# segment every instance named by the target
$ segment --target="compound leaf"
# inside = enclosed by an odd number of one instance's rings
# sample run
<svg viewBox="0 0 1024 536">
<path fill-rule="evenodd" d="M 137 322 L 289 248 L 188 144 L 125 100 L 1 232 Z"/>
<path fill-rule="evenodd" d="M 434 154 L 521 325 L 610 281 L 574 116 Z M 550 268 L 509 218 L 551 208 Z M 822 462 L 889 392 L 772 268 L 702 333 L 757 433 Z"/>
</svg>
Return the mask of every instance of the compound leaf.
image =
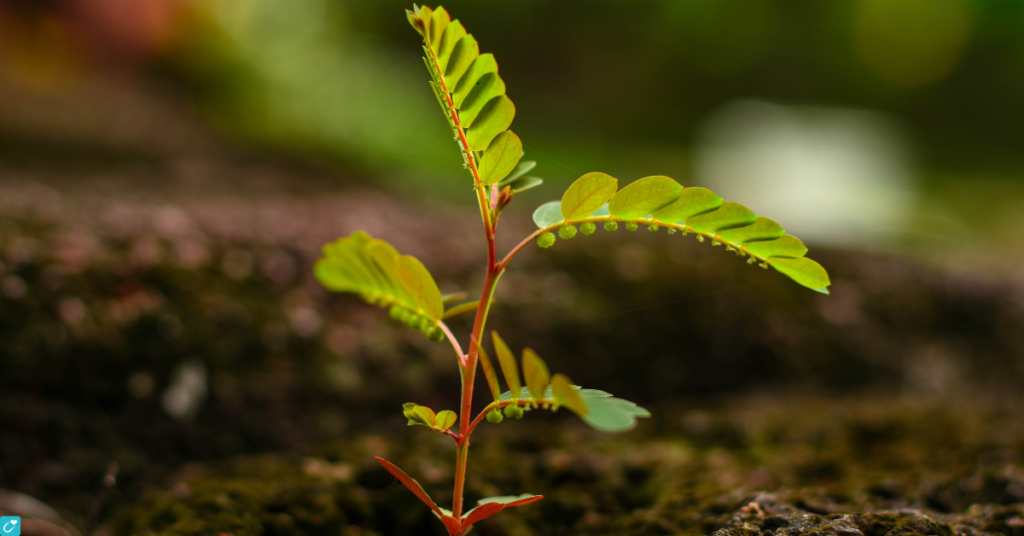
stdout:
<svg viewBox="0 0 1024 536">
<path fill-rule="evenodd" d="M 808 251 L 805 245 L 797 238 L 789 235 L 785 235 L 773 240 L 753 241 L 744 243 L 743 246 L 749 253 L 765 258 L 772 257 L 783 257 L 796 258 L 803 257 Z"/>
<path fill-rule="evenodd" d="M 429 272 L 420 261 L 410 256 L 401 256 L 398 260 L 398 275 L 407 293 L 412 300 L 427 317 L 435 320 L 440 319 L 444 311 L 441 293 Z"/>
<path fill-rule="evenodd" d="M 443 33 L 441 40 L 436 51 L 441 72 L 445 70 L 457 42 L 467 35 L 463 25 L 458 21 L 453 21 L 447 27 Z"/>
<path fill-rule="evenodd" d="M 564 219 L 569 221 L 583 219 L 589 217 L 598 209 L 615 196 L 618 186 L 618 180 L 606 174 L 598 172 L 591 172 L 580 177 L 568 188 L 561 199 L 560 212 Z"/>
<path fill-rule="evenodd" d="M 523 389 L 518 372 L 518 367 L 514 356 L 510 349 L 497 333 L 496 331 L 492 331 L 492 337 L 499 364 L 511 392 L 519 392 Z"/>
<path fill-rule="evenodd" d="M 478 56 L 479 50 L 477 42 L 472 35 L 466 35 L 457 41 L 451 53 L 450 58 L 444 68 L 444 77 L 446 85 L 449 89 L 455 86 L 459 80 Z"/>
<path fill-rule="evenodd" d="M 507 96 L 503 95 L 494 98 L 485 104 L 483 108 L 469 127 L 467 134 L 467 140 L 474 151 L 485 150 L 494 138 L 509 127 L 513 120 L 515 113 L 515 106 Z"/>
<path fill-rule="evenodd" d="M 546 391 L 549 385 L 550 375 L 546 364 L 533 349 L 527 348 L 523 352 L 522 358 L 523 366 L 523 373 L 529 391 L 534 399 L 539 400 L 543 399 Z"/>
<path fill-rule="evenodd" d="M 804 286 L 828 294 L 826 288 L 831 284 L 827 272 L 816 262 L 805 257 L 797 258 L 772 257 L 767 259 L 768 263 L 780 272 L 788 276 L 798 283 Z"/>
<path fill-rule="evenodd" d="M 473 62 L 454 88 L 453 101 L 456 107 L 460 108 L 464 105 L 464 101 L 480 82 L 484 75 L 491 73 L 497 73 L 498 66 L 492 53 L 486 53 L 478 56 Z M 479 103 L 481 107 L 487 101 Z"/>
<path fill-rule="evenodd" d="M 650 417 L 650 413 L 645 409 L 638 406 L 634 403 L 626 400 L 612 397 L 606 393 L 596 391 L 603 395 L 592 396 L 581 390 L 580 394 L 589 412 L 581 417 L 587 424 L 598 430 L 611 433 L 625 432 L 635 428 L 638 418 L 645 418 Z"/>
<path fill-rule="evenodd" d="M 689 218 L 685 222 L 688 227 L 699 233 L 714 233 L 726 229 L 752 224 L 758 217 L 747 208 L 737 203 L 725 202 L 716 210 Z"/>
<path fill-rule="evenodd" d="M 478 341 L 474 339 L 473 344 L 477 350 L 477 354 L 489 388 L 495 401 L 499 399 L 501 393 L 500 386 L 496 372 L 490 359 L 483 347 Z"/>
<path fill-rule="evenodd" d="M 784 229 L 777 223 L 770 219 L 763 217 L 757 217 L 753 223 L 745 226 L 719 231 L 717 237 L 725 241 L 732 243 L 744 244 L 750 241 L 757 240 L 770 240 L 782 237 L 785 233 Z"/>
<path fill-rule="evenodd" d="M 450 17 L 445 8 L 439 6 L 432 14 L 429 29 L 429 38 L 431 46 L 435 53 L 439 53 L 439 47 L 442 40 L 442 36 L 450 22 Z"/>
<path fill-rule="evenodd" d="M 556 373 L 551 379 L 551 392 L 560 404 L 568 408 L 580 416 L 584 416 L 590 412 L 588 408 L 569 378 L 560 373 Z"/>
<path fill-rule="evenodd" d="M 470 125 L 481 111 L 486 103 L 494 98 L 505 94 L 505 84 L 497 72 L 489 72 L 480 77 L 477 80 L 472 89 L 462 102 L 456 105 L 459 112 L 460 121 L 465 125 Z"/>
<path fill-rule="evenodd" d="M 535 177 L 530 177 L 529 176 L 515 179 L 507 183 L 513 194 L 533 188 L 543 183 L 542 179 Z M 504 183 L 499 186 L 503 187 Z"/>
<path fill-rule="evenodd" d="M 677 200 L 681 194 L 683 187 L 671 178 L 663 176 L 650 176 L 638 180 L 619 190 L 609 202 L 609 210 L 611 215 L 624 220 L 628 220 L 645 217 Z"/>
<path fill-rule="evenodd" d="M 480 160 L 479 167 L 480 178 L 484 186 L 497 183 L 507 176 L 516 166 L 523 153 L 522 142 L 511 130 L 507 130 L 497 135 L 484 152 Z"/>
<path fill-rule="evenodd" d="M 520 161 L 513 172 L 511 173 L 499 183 L 499 187 L 503 187 L 521 177 L 533 169 L 536 165 L 536 161 Z"/>
<path fill-rule="evenodd" d="M 718 208 L 723 204 L 723 199 L 712 191 L 699 187 L 691 187 L 683 189 L 678 199 L 670 204 L 654 212 L 651 216 L 658 221 L 669 223 L 677 223 L 696 215 L 706 213 Z"/>
</svg>

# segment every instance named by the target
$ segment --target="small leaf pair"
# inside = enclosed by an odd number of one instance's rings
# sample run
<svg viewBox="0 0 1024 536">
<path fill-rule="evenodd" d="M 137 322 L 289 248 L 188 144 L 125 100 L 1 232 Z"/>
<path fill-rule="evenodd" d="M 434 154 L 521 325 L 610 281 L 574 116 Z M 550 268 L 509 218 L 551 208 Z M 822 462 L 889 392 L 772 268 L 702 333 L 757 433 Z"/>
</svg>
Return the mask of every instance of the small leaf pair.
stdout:
<svg viewBox="0 0 1024 536">
<path fill-rule="evenodd" d="M 457 414 L 449 410 L 444 410 L 436 414 L 433 410 L 425 406 L 418 405 L 414 403 L 405 403 L 403 406 L 403 414 L 408 420 L 408 426 L 420 425 L 426 426 L 440 432 L 446 432 L 454 425 L 457 420 Z"/>
</svg>

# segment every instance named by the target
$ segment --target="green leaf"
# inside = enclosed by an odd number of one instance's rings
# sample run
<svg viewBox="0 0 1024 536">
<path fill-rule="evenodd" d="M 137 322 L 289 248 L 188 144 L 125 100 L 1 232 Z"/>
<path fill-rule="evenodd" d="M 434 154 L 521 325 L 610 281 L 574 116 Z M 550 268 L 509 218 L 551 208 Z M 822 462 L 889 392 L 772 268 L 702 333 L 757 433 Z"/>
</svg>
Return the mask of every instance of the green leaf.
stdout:
<svg viewBox="0 0 1024 536">
<path fill-rule="evenodd" d="M 515 114 L 515 108 L 512 102 L 508 97 L 503 95 L 492 99 L 486 104 L 469 129 L 467 136 L 467 140 L 474 151 L 485 150 L 493 138 L 508 128 L 512 122 Z"/>
<path fill-rule="evenodd" d="M 413 403 L 405 403 L 403 406 L 403 414 L 408 420 L 408 426 L 420 425 L 432 428 L 435 428 L 436 417 L 435 413 L 430 408 Z"/>
<path fill-rule="evenodd" d="M 520 161 L 516 167 L 515 170 L 499 183 L 499 187 L 503 187 L 511 183 L 520 177 L 521 177 L 533 169 L 536 165 L 536 161 Z"/>
<path fill-rule="evenodd" d="M 590 216 L 599 208 L 615 196 L 618 186 L 618 180 L 606 174 L 598 172 L 591 172 L 580 177 L 568 188 L 561 199 L 560 210 L 562 216 L 568 221 L 585 219 Z"/>
<path fill-rule="evenodd" d="M 426 6 L 421 6 L 419 9 L 418 16 L 423 26 L 423 30 L 421 33 L 426 39 L 430 34 L 430 29 L 431 21 L 433 13 L 432 9 Z"/>
<path fill-rule="evenodd" d="M 410 10 L 406 10 L 407 20 L 411 25 L 421 36 L 424 34 L 423 29 L 423 22 L 419 18 L 414 12 Z"/>
<path fill-rule="evenodd" d="M 497 503 L 509 506 L 524 504 L 541 500 L 543 496 L 524 493 L 517 496 L 497 496 L 484 498 L 479 500 L 477 504 L 481 504 Z"/>
<path fill-rule="evenodd" d="M 496 514 L 507 508 L 519 506 L 542 500 L 543 496 L 527 494 L 523 494 L 518 496 L 506 496 L 488 497 L 477 502 L 479 506 L 470 510 L 463 516 L 462 529 L 464 530 L 471 525 Z"/>
<path fill-rule="evenodd" d="M 783 257 L 796 258 L 803 257 L 808 251 L 805 245 L 798 239 L 790 235 L 785 235 L 774 240 L 754 241 L 744 243 L 743 246 L 749 253 L 765 258 L 772 257 Z"/>
<path fill-rule="evenodd" d="M 443 34 L 450 22 L 450 16 L 443 7 L 439 6 L 433 13 L 429 29 L 429 37 L 430 43 L 435 53 L 438 53 Z"/>
<path fill-rule="evenodd" d="M 625 432 L 634 428 L 637 423 L 637 419 L 650 417 L 650 413 L 646 410 L 629 401 L 612 397 L 606 393 L 600 391 L 580 390 L 579 393 L 588 408 L 588 413 L 581 417 L 587 424 L 598 430 L 611 433 Z"/>
<path fill-rule="evenodd" d="M 563 221 L 561 213 L 561 201 L 550 201 L 537 208 L 533 214 L 533 219 L 538 228 L 543 228 Z"/>
<path fill-rule="evenodd" d="M 569 378 L 560 373 L 556 373 L 551 379 L 551 392 L 560 404 L 570 409 L 578 415 L 583 416 L 590 412 L 588 408 Z"/>
<path fill-rule="evenodd" d="M 410 477 L 395 465 L 380 457 L 374 457 L 387 471 L 395 477 L 408 489 L 433 511 L 436 515 L 440 516 L 444 515 L 441 509 L 436 505 L 418 482 Z"/>
<path fill-rule="evenodd" d="M 432 277 L 423 265 L 413 257 L 400 255 L 392 246 L 381 240 L 374 239 L 365 233 L 358 231 L 325 246 L 321 257 L 314 266 L 314 275 L 328 290 L 356 294 L 369 303 L 387 308 L 396 305 L 421 315 L 435 322 L 440 319 L 443 309 L 440 292 Z"/>
<path fill-rule="evenodd" d="M 669 177 L 661 176 L 653 176 L 640 179 L 621 189 L 609 202 L 609 211 L 613 216 L 626 220 L 642 218 L 677 200 L 683 189 L 681 185 Z"/>
<path fill-rule="evenodd" d="M 410 256 L 403 256 L 398 258 L 398 274 L 406 292 L 420 311 L 429 318 L 436 321 L 442 316 L 444 311 L 441 293 L 429 272 L 420 261 Z"/>
<path fill-rule="evenodd" d="M 498 66 L 492 53 L 486 53 L 478 56 L 473 62 L 454 88 L 453 101 L 457 108 L 462 106 L 464 101 L 476 86 L 482 77 L 488 73 L 497 73 Z"/>
<path fill-rule="evenodd" d="M 437 49 L 437 53 L 438 63 L 442 73 L 449 62 L 453 50 L 458 41 L 468 34 L 461 23 L 457 20 L 450 23 L 445 30 Z"/>
<path fill-rule="evenodd" d="M 784 229 L 773 220 L 763 217 L 757 217 L 757 219 L 750 225 L 720 231 L 715 235 L 722 240 L 734 244 L 742 244 L 754 240 L 767 240 L 779 238 L 785 234 Z"/>
<path fill-rule="evenodd" d="M 442 320 L 450 318 L 476 310 L 478 308 L 479 300 L 471 302 L 467 302 L 451 308 L 447 309 L 442 316 Z"/>
<path fill-rule="evenodd" d="M 513 354 L 507 345 L 501 338 L 496 331 L 492 331 L 492 336 L 495 349 L 499 363 L 507 384 L 512 392 L 520 392 L 523 388 L 519 376 L 517 363 Z"/>
<path fill-rule="evenodd" d="M 459 80 L 478 56 L 479 52 L 477 41 L 472 35 L 467 35 L 457 41 L 452 51 L 449 59 L 444 69 L 444 75 L 446 86 L 450 89 L 456 87 Z"/>
<path fill-rule="evenodd" d="M 536 177 L 521 177 L 507 183 L 513 194 L 527 190 L 543 184 L 543 180 Z M 499 187 L 503 187 L 503 185 L 499 183 Z"/>
<path fill-rule="evenodd" d="M 831 284 L 828 274 L 817 262 L 807 258 L 791 258 L 771 257 L 767 259 L 768 263 L 780 272 L 788 276 L 798 283 L 813 290 L 823 290 Z"/>
<path fill-rule="evenodd" d="M 539 400 L 543 399 L 546 391 L 549 385 L 550 374 L 544 361 L 531 348 L 525 348 L 522 355 L 523 373 L 529 391 L 534 399 Z"/>
<path fill-rule="evenodd" d="M 518 136 L 510 130 L 506 130 L 498 135 L 490 144 L 482 156 L 479 163 L 479 170 L 481 181 L 484 185 L 490 185 L 499 182 L 513 170 L 523 154 L 522 144 Z"/>
<path fill-rule="evenodd" d="M 652 213 L 653 218 L 662 222 L 671 223 L 681 222 L 690 217 L 712 211 L 723 205 L 723 199 L 712 191 L 698 187 L 683 188 L 679 198 L 672 203 Z"/>
<path fill-rule="evenodd" d="M 730 228 L 748 225 L 754 222 L 758 218 L 749 209 L 737 203 L 725 202 L 721 207 L 713 211 L 692 217 L 686 220 L 685 224 L 696 232 L 705 233 L 713 233 Z"/>
<path fill-rule="evenodd" d="M 457 414 L 450 410 L 444 410 L 436 414 L 435 428 L 442 432 L 449 430 L 454 425 L 457 420 Z"/>
<path fill-rule="evenodd" d="M 482 110 L 485 104 L 494 98 L 505 94 L 505 84 L 496 71 L 485 74 L 479 78 L 473 88 L 463 101 L 458 105 L 460 122 L 465 125 L 471 125 L 475 119 Z"/>
<path fill-rule="evenodd" d="M 496 372 L 490 359 L 483 347 L 478 341 L 474 339 L 472 344 L 475 346 L 481 367 L 483 371 L 489 388 L 495 400 L 499 399 L 501 392 Z"/>
</svg>

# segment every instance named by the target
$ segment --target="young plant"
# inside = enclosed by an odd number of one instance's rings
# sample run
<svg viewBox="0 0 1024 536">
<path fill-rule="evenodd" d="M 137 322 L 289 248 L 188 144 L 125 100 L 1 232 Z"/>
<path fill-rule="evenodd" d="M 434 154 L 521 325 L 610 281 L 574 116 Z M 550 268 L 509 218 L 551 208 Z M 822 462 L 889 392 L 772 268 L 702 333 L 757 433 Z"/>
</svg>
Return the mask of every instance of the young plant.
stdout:
<svg viewBox="0 0 1024 536">
<path fill-rule="evenodd" d="M 456 445 L 454 496 L 451 510 L 437 506 L 420 485 L 396 466 L 378 456 L 377 461 L 428 506 L 453 536 L 465 534 L 473 524 L 506 509 L 540 500 L 543 496 L 526 494 L 481 499 L 475 508 L 466 509 L 463 500 L 470 438 L 482 420 L 497 424 L 505 418 L 520 419 L 527 410 L 567 408 L 593 427 L 606 432 L 622 432 L 634 428 L 638 418 L 651 416 L 645 409 L 601 391 L 580 388 L 563 374 L 551 375 L 545 362 L 529 347 L 521 352 L 522 377 L 514 353 L 495 331 L 491 335 L 497 368 L 484 348 L 485 323 L 498 280 L 518 253 L 535 241 L 540 248 L 552 247 L 557 238 L 572 239 L 579 230 L 586 236 L 595 232 L 598 223 L 611 232 L 623 224 L 629 232 L 644 224 L 652 232 L 664 228 L 669 233 L 694 234 L 699 242 L 708 240 L 765 269 L 771 267 L 809 288 L 826 294 L 830 281 L 823 267 L 804 256 L 808 248 L 771 219 L 757 216 L 740 204 L 728 202 L 705 188 L 684 186 L 665 176 L 642 177 L 620 189 L 617 179 L 600 172 L 587 173 L 575 181 L 558 200 L 541 205 L 532 215 L 538 229 L 499 259 L 494 248 L 499 218 L 518 192 L 541 185 L 541 179 L 526 175 L 536 163 L 521 160 L 523 150 L 520 138 L 509 129 L 515 113 L 493 55 L 480 53 L 476 39 L 443 9 L 414 6 L 407 19 L 424 39 L 423 49 L 431 86 L 458 145 L 476 191 L 488 253 L 485 277 L 479 300 L 446 308 L 458 295 L 443 296 L 428 270 L 416 258 L 400 254 L 387 243 L 359 231 L 324 247 L 322 258 L 315 264 L 315 275 L 328 290 L 358 294 L 366 302 L 388 309 L 392 318 L 422 332 L 430 341 L 448 340 L 454 349 L 462 379 L 460 413 L 408 403 L 402 408 L 409 425 L 424 426 L 452 438 Z M 445 318 L 476 311 L 468 344 L 464 347 L 444 323 Z M 471 419 L 473 394 L 478 364 L 494 399 Z M 499 368 L 509 390 L 502 393 L 499 382 Z"/>
</svg>

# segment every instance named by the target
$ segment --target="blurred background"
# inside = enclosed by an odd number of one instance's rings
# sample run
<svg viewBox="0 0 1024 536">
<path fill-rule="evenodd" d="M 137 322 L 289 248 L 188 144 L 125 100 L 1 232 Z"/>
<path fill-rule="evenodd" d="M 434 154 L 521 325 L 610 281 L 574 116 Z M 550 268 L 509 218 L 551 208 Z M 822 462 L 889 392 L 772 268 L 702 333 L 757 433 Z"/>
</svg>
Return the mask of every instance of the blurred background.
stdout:
<svg viewBox="0 0 1024 536">
<path fill-rule="evenodd" d="M 43 498 L 80 527 L 106 516 L 185 463 L 270 451 L 303 452 L 321 443 L 364 433 L 404 433 L 397 405 L 410 399 L 437 407 L 453 406 L 457 372 L 445 350 L 351 298 L 326 295 L 309 273 L 322 244 L 361 228 L 424 261 L 444 290 L 478 292 L 484 251 L 469 177 L 427 85 L 418 36 L 406 23 L 403 2 L 378 0 L 0 0 L 0 423 L 0 487 Z M 531 212 L 585 172 L 601 170 L 626 183 L 654 173 L 713 190 L 777 221 L 805 242 L 834 278 L 831 297 L 819 296 L 690 240 L 647 233 L 582 237 L 544 252 L 527 251 L 504 279 L 491 322 L 515 347 L 532 346 L 557 370 L 655 409 L 657 433 L 700 436 L 708 431 L 705 408 L 744 396 L 909 396 L 916 400 L 958 400 L 982 392 L 997 399 L 1020 390 L 1024 369 L 1024 67 L 1024 3 L 1014 0 L 694 0 L 453 2 L 444 5 L 497 59 L 517 112 L 513 125 L 545 186 L 520 194 L 503 216 L 502 250 L 532 231 Z M 112 460 L 121 466 L 121 495 L 111 505 L 95 507 L 95 491 Z"/>
</svg>

